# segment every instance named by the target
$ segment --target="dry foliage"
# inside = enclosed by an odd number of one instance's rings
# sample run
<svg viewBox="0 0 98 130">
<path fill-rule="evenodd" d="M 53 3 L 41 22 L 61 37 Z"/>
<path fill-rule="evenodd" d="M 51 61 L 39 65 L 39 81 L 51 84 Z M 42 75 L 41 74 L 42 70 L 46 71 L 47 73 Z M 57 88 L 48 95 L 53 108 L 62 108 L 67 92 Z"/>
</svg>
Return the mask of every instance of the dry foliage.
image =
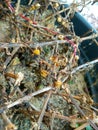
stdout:
<svg viewBox="0 0 98 130">
<path fill-rule="evenodd" d="M 78 45 L 83 41 L 90 39 L 95 39 L 98 35 L 98 34 L 93 34 L 89 36 L 85 37 L 80 37 L 75 34 L 74 30 L 74 26 L 71 20 L 77 11 L 80 5 L 83 9 L 88 3 L 92 2 L 90 0 L 78 2 L 73 1 L 73 2 L 69 7 L 65 7 L 63 3 L 53 0 L 38 0 L 33 2 L 30 0 L 27 6 L 19 4 L 23 0 L 18 0 L 16 4 L 13 6 L 14 2 L 10 0 L 5 0 L 0 2 L 0 62 L 0 112 L 1 116 L 0 119 L 3 124 L 1 123 L 5 130 L 16 130 L 14 129 L 23 130 L 35 130 L 39 129 L 44 130 L 53 130 L 74 129 L 79 130 L 84 128 L 88 125 L 97 130 L 97 117 L 96 110 L 93 106 L 94 102 L 89 94 L 84 91 L 87 87 L 83 77 L 84 75 L 80 72 L 88 68 L 93 66 L 93 64 L 98 62 L 98 60 L 93 61 L 85 64 L 78 67 L 79 53 Z"/>
</svg>

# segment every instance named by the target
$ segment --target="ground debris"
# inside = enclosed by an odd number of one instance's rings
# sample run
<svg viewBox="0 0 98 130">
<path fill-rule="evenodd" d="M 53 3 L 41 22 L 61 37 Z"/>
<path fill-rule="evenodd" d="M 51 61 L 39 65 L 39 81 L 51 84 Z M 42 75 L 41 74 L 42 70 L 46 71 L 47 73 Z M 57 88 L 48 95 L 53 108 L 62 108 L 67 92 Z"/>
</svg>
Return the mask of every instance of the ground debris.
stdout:
<svg viewBox="0 0 98 130">
<path fill-rule="evenodd" d="M 76 11 L 79 3 L 72 4 L 71 7 L 64 8 L 64 6 L 58 2 L 54 1 L 39 0 L 34 2 L 29 1 L 28 5 L 21 5 L 20 0 L 15 3 L 15 1 L 8 1 L 5 0 L 0 2 L 0 10 L 2 15 L 0 21 L 0 129 L 5 130 L 29 130 L 33 129 L 35 130 L 39 129 L 44 130 L 57 130 L 72 129 L 89 125 L 96 129 L 97 128 L 95 120 L 97 116 L 92 106 L 94 102 L 89 94 L 84 91 L 87 86 L 84 79 L 84 72 L 82 73 L 89 66 L 98 62 L 97 60 L 92 63 L 88 63 L 83 66 L 78 67 L 79 53 L 78 45 L 83 41 L 87 39 L 93 39 L 97 37 L 97 34 L 90 35 L 89 37 L 83 37 L 81 38 L 76 35 L 74 31 L 74 26 L 71 21 L 72 17 Z M 64 17 L 60 14 L 63 13 Z M 7 123 L 7 125 L 4 124 Z"/>
</svg>

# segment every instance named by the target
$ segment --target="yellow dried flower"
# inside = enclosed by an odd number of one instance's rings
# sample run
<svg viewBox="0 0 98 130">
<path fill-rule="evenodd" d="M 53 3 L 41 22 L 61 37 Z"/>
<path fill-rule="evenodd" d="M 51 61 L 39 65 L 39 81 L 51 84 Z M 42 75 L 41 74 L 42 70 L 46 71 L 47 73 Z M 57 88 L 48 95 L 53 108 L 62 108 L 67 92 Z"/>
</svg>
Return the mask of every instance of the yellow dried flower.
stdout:
<svg viewBox="0 0 98 130">
<path fill-rule="evenodd" d="M 55 63 L 58 61 L 58 57 L 56 56 L 52 56 L 51 55 L 50 60 Z"/>
<path fill-rule="evenodd" d="M 30 11 L 39 9 L 41 6 L 39 3 L 35 3 L 37 4 L 31 6 L 30 9 Z"/>
<path fill-rule="evenodd" d="M 49 72 L 45 71 L 47 70 L 41 69 L 41 76 L 45 78 L 48 76 Z"/>
<path fill-rule="evenodd" d="M 34 55 L 40 55 L 40 50 L 39 49 L 35 49 L 33 52 Z"/>
<path fill-rule="evenodd" d="M 58 80 L 54 82 L 54 85 L 56 88 L 60 88 L 62 84 L 63 83 L 59 80 Z"/>
<path fill-rule="evenodd" d="M 57 20 L 60 24 L 62 21 L 62 17 L 59 16 L 58 18 L 57 16 Z"/>
<path fill-rule="evenodd" d="M 53 64 L 57 67 L 61 65 L 57 62 L 55 64 Z"/>
</svg>

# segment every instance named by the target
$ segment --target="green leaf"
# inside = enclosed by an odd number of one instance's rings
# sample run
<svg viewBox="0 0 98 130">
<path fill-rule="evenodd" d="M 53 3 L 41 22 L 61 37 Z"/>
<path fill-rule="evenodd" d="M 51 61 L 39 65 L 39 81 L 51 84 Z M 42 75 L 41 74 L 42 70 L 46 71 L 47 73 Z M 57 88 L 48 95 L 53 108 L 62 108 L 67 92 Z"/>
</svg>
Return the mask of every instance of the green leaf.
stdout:
<svg viewBox="0 0 98 130">
<path fill-rule="evenodd" d="M 71 80 L 67 83 L 70 85 L 72 85 L 74 83 L 73 80 Z"/>
</svg>

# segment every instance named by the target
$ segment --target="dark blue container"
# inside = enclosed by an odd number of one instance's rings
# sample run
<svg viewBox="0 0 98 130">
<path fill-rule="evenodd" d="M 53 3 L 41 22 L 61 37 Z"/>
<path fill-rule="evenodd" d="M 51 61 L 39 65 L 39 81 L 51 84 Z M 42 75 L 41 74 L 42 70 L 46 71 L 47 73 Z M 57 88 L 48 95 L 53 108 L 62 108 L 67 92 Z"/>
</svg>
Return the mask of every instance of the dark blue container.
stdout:
<svg viewBox="0 0 98 130">
<path fill-rule="evenodd" d="M 98 58 L 98 47 L 96 43 L 91 39 L 92 40 L 87 40 L 81 43 L 80 43 L 79 47 L 80 51 L 80 57 L 79 64 L 81 64 L 94 60 Z M 90 71 L 85 74 L 85 78 L 87 85 L 88 88 L 90 93 L 92 96 L 95 102 L 98 103 L 98 79 L 97 81 L 98 77 L 98 64 L 96 64 Z M 85 17 L 82 17 L 79 13 L 75 13 L 74 17 L 73 17 L 72 21 L 74 25 L 74 29 L 76 34 L 77 35 L 81 37 L 88 32 L 89 32 L 86 36 L 90 35 L 91 34 L 96 33 L 96 32 L 92 26 L 87 22 L 88 21 L 83 18 Z M 98 38 L 95 39 L 98 41 Z"/>
</svg>

